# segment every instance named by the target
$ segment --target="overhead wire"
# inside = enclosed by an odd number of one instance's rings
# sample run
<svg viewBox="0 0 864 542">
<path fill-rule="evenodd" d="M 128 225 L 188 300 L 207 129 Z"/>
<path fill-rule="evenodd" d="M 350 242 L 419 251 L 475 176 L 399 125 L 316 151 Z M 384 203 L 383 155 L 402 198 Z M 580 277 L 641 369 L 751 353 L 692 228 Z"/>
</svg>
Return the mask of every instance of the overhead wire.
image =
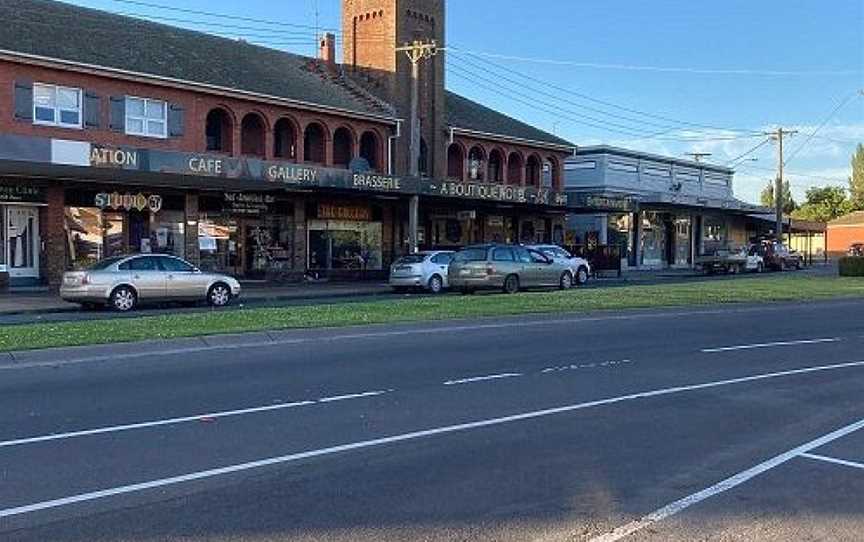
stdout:
<svg viewBox="0 0 864 542">
<path fill-rule="evenodd" d="M 809 143 L 838 113 L 857 96 L 861 95 L 859 90 L 857 90 L 850 94 L 835 107 L 815 129 L 789 156 L 784 159 L 784 165 L 788 165 Z"/>
</svg>

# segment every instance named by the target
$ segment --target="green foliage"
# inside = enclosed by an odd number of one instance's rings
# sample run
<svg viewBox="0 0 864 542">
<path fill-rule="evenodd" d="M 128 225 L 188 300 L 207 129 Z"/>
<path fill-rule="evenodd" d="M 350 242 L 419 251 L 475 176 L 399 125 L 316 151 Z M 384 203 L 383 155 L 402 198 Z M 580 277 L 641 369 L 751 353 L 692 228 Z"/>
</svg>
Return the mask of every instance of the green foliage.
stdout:
<svg viewBox="0 0 864 542">
<path fill-rule="evenodd" d="M 793 218 L 822 222 L 829 222 L 854 210 L 852 203 L 847 197 L 845 189 L 841 187 L 813 187 L 807 191 L 805 203 L 792 213 Z"/>
<path fill-rule="evenodd" d="M 841 276 L 846 277 L 864 277 L 864 257 L 854 256 L 850 256 L 848 257 L 844 257 L 839 260 L 839 271 Z"/>
<path fill-rule="evenodd" d="M 798 206 L 794 200 L 789 182 L 787 181 L 783 183 L 783 210 L 784 214 L 791 214 Z M 762 191 L 760 198 L 761 204 L 766 207 L 774 208 L 775 194 L 775 184 L 772 180 Z"/>
<path fill-rule="evenodd" d="M 859 143 L 851 159 L 852 174 L 849 180 L 850 186 L 852 205 L 854 210 L 864 210 L 864 144 Z"/>
</svg>

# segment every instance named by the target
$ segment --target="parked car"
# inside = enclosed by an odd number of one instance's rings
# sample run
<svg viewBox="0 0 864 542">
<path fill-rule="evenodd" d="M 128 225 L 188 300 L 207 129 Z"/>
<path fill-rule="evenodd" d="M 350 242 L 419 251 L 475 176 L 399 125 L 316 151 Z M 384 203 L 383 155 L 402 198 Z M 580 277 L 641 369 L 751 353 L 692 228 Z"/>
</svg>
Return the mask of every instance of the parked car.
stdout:
<svg viewBox="0 0 864 542">
<path fill-rule="evenodd" d="M 591 267 L 588 261 L 583 258 L 571 255 L 567 250 L 555 245 L 533 245 L 528 247 L 539 251 L 555 261 L 562 264 L 568 265 L 574 278 L 574 282 L 579 285 L 583 285 L 587 283 L 591 275 Z"/>
<path fill-rule="evenodd" d="M 794 270 L 800 270 L 803 266 L 803 258 L 799 253 L 789 250 L 787 246 L 781 242 L 774 240 L 764 240 L 757 244 L 756 251 L 764 260 L 765 268 L 777 271 Z"/>
<path fill-rule="evenodd" d="M 695 268 L 707 274 L 721 273 L 736 274 L 740 272 L 763 272 L 765 268 L 764 258 L 759 253 L 758 245 L 744 246 L 737 249 L 720 249 L 711 254 L 695 258 Z"/>
<path fill-rule="evenodd" d="M 401 257 L 391 266 L 389 284 L 396 291 L 410 288 L 422 288 L 437 294 L 448 288 L 448 268 L 454 252 L 450 251 L 425 251 Z"/>
<path fill-rule="evenodd" d="M 849 256 L 864 257 L 864 243 L 853 243 L 850 247 L 848 253 Z"/>
<path fill-rule="evenodd" d="M 468 247 L 456 253 L 449 267 L 449 285 L 467 295 L 479 289 L 501 289 L 507 293 L 516 293 L 521 289 L 537 287 L 557 287 L 564 289 L 573 286 L 573 274 L 568 263 L 557 262 L 539 251 L 528 247 L 494 244 L 487 244 Z"/>
<path fill-rule="evenodd" d="M 240 295 L 241 286 L 236 279 L 222 274 L 204 273 L 191 264 L 175 256 L 154 254 L 139 254 L 102 260 L 84 271 L 68 272 L 64 274 L 60 292 L 61 298 L 67 301 L 81 304 L 86 307 L 108 305 L 120 312 L 132 311 L 138 304 L 165 301 L 207 301 L 210 305 L 218 307 L 225 306 Z"/>
</svg>

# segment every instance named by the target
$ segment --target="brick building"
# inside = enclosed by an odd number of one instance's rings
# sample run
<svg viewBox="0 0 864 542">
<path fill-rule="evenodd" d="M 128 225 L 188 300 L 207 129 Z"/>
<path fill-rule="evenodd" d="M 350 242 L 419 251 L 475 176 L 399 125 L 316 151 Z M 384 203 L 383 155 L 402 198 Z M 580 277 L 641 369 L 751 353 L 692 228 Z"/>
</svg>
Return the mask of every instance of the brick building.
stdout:
<svg viewBox="0 0 864 542">
<path fill-rule="evenodd" d="M 838 218 L 832 221 L 827 224 L 827 251 L 830 256 L 835 257 L 846 255 L 854 244 L 864 243 L 864 211 L 857 211 Z"/>
<path fill-rule="evenodd" d="M 444 0 L 343 0 L 344 62 L 337 62 L 333 36 L 323 37 L 318 60 L 224 38 L 46 0 L 8 0 L 0 4 L 0 17 L 6 24 L 0 38 L 0 282 L 57 284 L 63 271 L 115 254 L 142 251 L 175 253 L 201 266 L 251 279 L 296 280 L 308 272 L 332 276 L 383 275 L 392 259 L 409 250 L 412 237 L 423 248 L 453 247 L 481 241 L 561 241 L 564 225 L 563 163 L 574 145 L 446 90 L 443 52 L 423 63 L 419 80 L 420 153 L 418 177 L 409 175 L 410 62 L 396 47 L 412 39 L 433 39 L 444 45 Z"/>
</svg>

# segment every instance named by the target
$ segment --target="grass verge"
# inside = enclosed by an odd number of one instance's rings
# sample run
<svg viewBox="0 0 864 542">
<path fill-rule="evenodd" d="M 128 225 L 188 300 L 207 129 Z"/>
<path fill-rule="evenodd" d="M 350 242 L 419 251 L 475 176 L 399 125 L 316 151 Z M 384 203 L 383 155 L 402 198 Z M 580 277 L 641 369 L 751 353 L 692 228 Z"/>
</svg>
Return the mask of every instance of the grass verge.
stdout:
<svg viewBox="0 0 864 542">
<path fill-rule="evenodd" d="M 0 351 L 14 351 L 66 346 L 76 346 L 271 330 L 310 328 L 530 314 L 576 312 L 641 308 L 694 306 L 715 304 L 818 300 L 839 297 L 864 297 L 864 278 L 838 277 L 817 277 L 786 276 L 717 281 L 711 280 L 674 284 L 635 285 L 622 287 L 518 294 L 514 296 L 497 295 L 479 296 L 451 296 L 344 304 L 275 308 L 263 308 L 105 320 L 6 326 L 0 330 Z"/>
</svg>

